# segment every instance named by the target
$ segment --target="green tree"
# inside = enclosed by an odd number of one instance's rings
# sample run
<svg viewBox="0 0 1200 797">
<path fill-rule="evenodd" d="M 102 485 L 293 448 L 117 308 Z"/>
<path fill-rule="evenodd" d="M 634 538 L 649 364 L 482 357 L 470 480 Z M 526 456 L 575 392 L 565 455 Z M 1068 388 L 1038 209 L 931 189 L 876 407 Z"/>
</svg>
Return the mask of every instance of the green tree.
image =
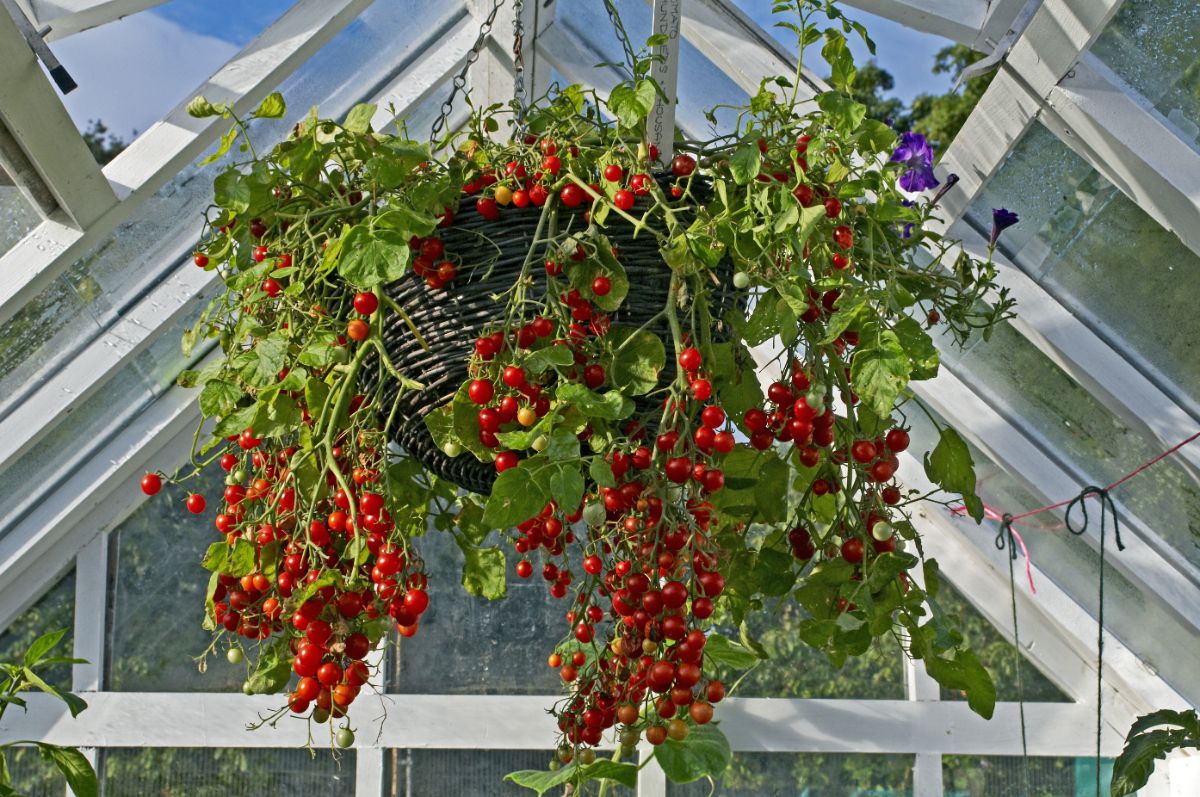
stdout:
<svg viewBox="0 0 1200 797">
<path fill-rule="evenodd" d="M 81 133 L 84 140 L 98 164 L 103 165 L 109 163 L 129 145 L 122 138 L 113 133 L 103 121 L 99 119 L 89 120 L 88 125 Z"/>
</svg>

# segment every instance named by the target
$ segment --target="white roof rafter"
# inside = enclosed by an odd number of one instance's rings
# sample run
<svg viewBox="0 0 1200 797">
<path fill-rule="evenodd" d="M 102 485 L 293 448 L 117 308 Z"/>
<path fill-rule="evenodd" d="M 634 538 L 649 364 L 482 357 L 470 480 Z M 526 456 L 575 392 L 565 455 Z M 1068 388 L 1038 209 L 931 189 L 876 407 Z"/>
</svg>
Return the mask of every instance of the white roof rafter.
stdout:
<svg viewBox="0 0 1200 797">
<path fill-rule="evenodd" d="M 16 0 L 24 8 L 37 29 L 50 28 L 45 37 L 46 41 L 54 41 L 128 16 L 164 3 L 167 0 Z"/>
</svg>

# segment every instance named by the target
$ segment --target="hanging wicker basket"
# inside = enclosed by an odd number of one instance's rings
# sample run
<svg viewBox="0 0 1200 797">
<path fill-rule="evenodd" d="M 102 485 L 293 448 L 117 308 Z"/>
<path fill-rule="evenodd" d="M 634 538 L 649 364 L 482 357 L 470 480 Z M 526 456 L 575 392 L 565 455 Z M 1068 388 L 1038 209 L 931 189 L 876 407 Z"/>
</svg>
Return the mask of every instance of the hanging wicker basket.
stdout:
<svg viewBox="0 0 1200 797">
<path fill-rule="evenodd" d="M 503 306 L 492 297 L 509 289 L 520 273 L 535 236 L 541 209 L 507 207 L 499 221 L 488 221 L 475 210 L 476 196 L 464 196 L 452 224 L 439 231 L 447 259 L 460 261 L 459 276 L 446 289 L 432 290 L 413 273 L 387 287 L 387 293 L 409 316 L 429 347 L 425 349 L 403 320 L 394 314 L 384 333 L 384 344 L 393 362 L 404 373 L 423 384 L 423 389 L 405 391 L 400 397 L 393 428 L 393 440 L 431 472 L 475 493 L 489 493 L 496 476 L 493 464 L 481 462 L 467 452 L 451 458 L 438 447 L 423 421 L 426 414 L 450 402 L 467 377 L 467 363 L 475 341 L 489 324 L 494 324 Z M 663 309 L 672 275 L 663 261 L 654 235 L 644 233 L 635 237 L 633 226 L 613 213 L 604 231 L 619 253 L 631 287 L 627 298 L 612 316 L 613 323 L 640 326 Z M 714 317 L 718 318 L 735 302 L 727 274 L 714 289 Z M 574 209 L 559 208 L 558 229 L 585 230 L 585 206 Z M 392 407 L 398 385 L 392 380 L 383 388 L 383 406 Z M 668 383 L 675 374 L 670 357 L 660 379 Z M 640 198 L 632 213 L 644 212 L 646 200 Z M 658 181 L 666 187 L 672 178 L 663 175 Z M 649 328 L 662 336 L 668 335 L 664 324 L 662 329 Z"/>
</svg>

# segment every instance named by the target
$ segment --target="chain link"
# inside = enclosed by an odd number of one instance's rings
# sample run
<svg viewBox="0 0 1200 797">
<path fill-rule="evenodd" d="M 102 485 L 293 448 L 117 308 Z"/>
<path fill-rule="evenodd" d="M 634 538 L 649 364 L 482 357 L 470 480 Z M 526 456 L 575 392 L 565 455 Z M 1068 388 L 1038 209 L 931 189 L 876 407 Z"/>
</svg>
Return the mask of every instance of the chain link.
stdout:
<svg viewBox="0 0 1200 797">
<path fill-rule="evenodd" d="M 439 116 L 435 119 L 432 125 L 430 138 L 431 142 L 435 141 L 447 124 L 455 100 L 460 92 L 466 88 L 467 75 L 472 65 L 477 61 L 495 22 L 496 17 L 505 0 L 493 0 L 493 5 L 488 16 L 481 24 L 479 34 L 471 49 L 461 70 L 453 79 L 451 92 L 441 107 Z"/>
<path fill-rule="evenodd" d="M 523 0 L 514 0 L 513 41 L 512 51 L 514 62 L 514 100 L 516 107 L 516 117 L 514 131 L 514 137 L 519 137 L 523 131 L 525 118 L 527 110 L 527 98 L 525 80 L 523 8 Z"/>
</svg>

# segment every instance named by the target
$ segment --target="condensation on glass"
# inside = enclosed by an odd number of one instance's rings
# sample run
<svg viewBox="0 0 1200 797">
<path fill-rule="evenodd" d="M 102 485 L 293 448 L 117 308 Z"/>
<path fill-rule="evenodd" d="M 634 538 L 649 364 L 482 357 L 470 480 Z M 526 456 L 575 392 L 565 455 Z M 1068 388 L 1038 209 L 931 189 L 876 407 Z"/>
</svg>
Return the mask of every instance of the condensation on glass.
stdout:
<svg viewBox="0 0 1200 797">
<path fill-rule="evenodd" d="M 1125 0 L 1114 18 L 1093 46 L 1092 51 L 1152 104 L 1171 124 L 1179 136 L 1200 152 L 1200 62 L 1196 59 L 1200 46 L 1200 5 L 1193 0 Z"/>
<path fill-rule="evenodd" d="M 957 797 L 996 797 L 1000 795 L 1043 795 L 1047 797 L 1072 797 L 1095 794 L 1096 760 L 1092 758 L 1066 758 L 1003 756 L 959 756 L 949 755 L 942 758 L 943 786 L 945 794 Z M 1113 763 L 1111 759 L 1101 759 L 1101 786 L 1103 795 L 1109 793 Z"/>
<path fill-rule="evenodd" d="M 532 792 L 503 779 L 507 773 L 524 770 L 546 770 L 556 756 L 554 750 L 450 750 L 428 749 L 391 749 L 385 751 L 385 794 L 389 797 L 425 797 L 429 795 L 487 795 L 491 797 L 524 797 Z M 635 791 L 611 782 L 606 793 L 618 797 L 633 797 Z"/>
</svg>

